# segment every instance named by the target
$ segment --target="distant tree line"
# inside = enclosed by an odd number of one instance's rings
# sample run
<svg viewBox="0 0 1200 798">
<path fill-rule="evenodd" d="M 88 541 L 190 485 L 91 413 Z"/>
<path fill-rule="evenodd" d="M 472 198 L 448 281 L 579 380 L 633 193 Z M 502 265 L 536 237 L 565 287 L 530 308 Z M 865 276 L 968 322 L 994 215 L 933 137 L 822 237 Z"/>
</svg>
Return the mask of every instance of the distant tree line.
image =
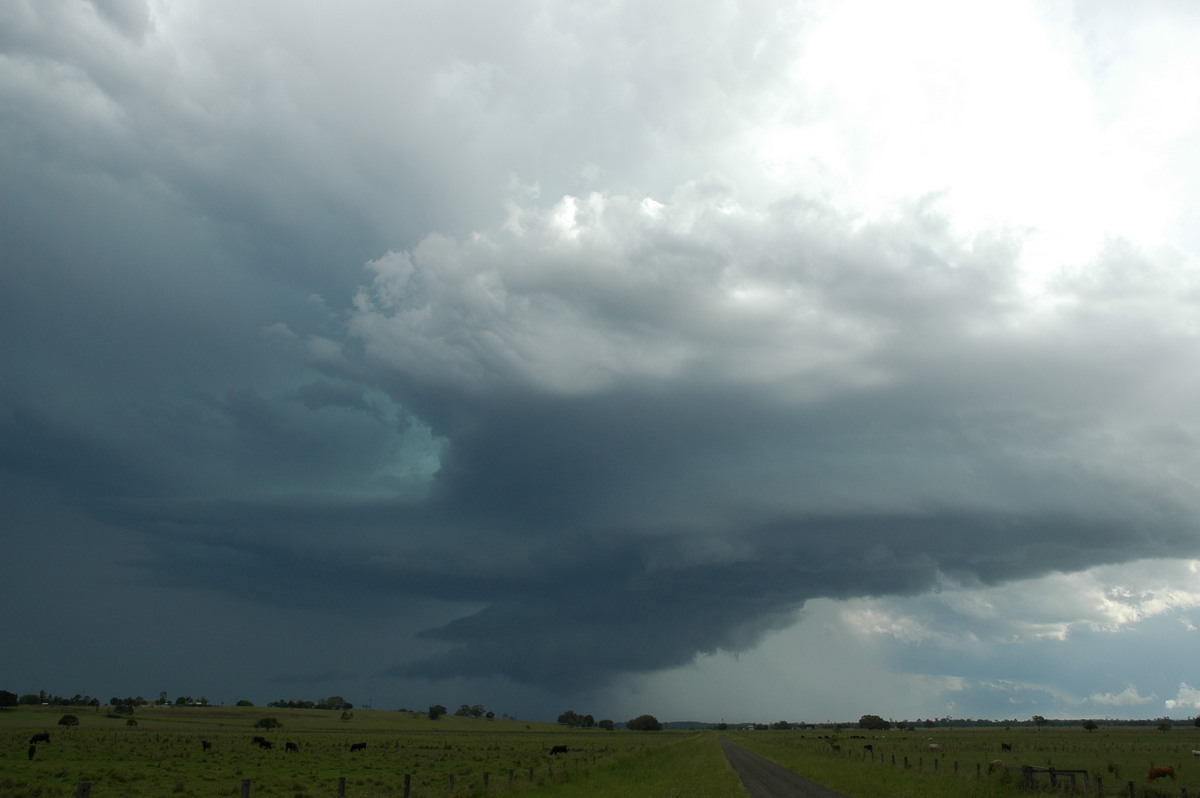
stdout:
<svg viewBox="0 0 1200 798">
<path fill-rule="evenodd" d="M 588 728 L 592 728 L 597 727 L 602 729 L 612 731 L 615 727 L 615 723 L 609 719 L 603 719 L 597 722 L 592 714 L 580 715 L 572 710 L 568 710 L 558 716 L 557 722 L 569 727 Z"/>
<path fill-rule="evenodd" d="M 353 709 L 353 704 L 347 701 L 341 696 L 333 696 L 315 701 L 307 700 L 288 700 L 284 699 L 268 702 L 267 706 L 277 708 L 334 710 L 345 711 Z"/>
</svg>

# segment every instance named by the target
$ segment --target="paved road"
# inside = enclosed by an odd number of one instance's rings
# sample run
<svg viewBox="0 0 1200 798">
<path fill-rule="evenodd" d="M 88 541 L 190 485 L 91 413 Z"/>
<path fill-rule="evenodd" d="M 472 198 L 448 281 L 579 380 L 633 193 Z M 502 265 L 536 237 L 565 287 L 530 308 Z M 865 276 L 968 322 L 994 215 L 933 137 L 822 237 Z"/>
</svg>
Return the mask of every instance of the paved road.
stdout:
<svg viewBox="0 0 1200 798">
<path fill-rule="evenodd" d="M 834 791 L 822 785 L 804 778 L 793 771 L 731 742 L 721 735 L 719 741 L 730 764 L 739 775 L 751 798 L 847 798 L 845 794 Z"/>
</svg>

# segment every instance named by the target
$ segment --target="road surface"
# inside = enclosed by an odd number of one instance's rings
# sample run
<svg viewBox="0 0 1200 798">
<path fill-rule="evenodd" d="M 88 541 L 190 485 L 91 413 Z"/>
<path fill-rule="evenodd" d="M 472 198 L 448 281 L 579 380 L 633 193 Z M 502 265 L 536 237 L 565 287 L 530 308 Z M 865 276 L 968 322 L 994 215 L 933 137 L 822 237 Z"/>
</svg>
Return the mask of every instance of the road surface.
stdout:
<svg viewBox="0 0 1200 798">
<path fill-rule="evenodd" d="M 729 741 L 722 734 L 719 741 L 730 764 L 738 774 L 751 798 L 848 798 L 845 794 L 834 791 L 822 785 L 804 778 L 790 770 Z"/>
</svg>

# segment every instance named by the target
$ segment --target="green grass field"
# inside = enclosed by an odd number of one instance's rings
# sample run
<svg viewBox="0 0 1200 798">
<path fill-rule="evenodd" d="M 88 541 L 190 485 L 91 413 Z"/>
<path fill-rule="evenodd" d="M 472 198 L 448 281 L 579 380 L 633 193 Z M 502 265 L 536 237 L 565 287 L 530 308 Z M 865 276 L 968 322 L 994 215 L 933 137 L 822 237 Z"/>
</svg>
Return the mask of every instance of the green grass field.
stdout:
<svg viewBox="0 0 1200 798">
<path fill-rule="evenodd" d="M 71 797 L 80 782 L 91 782 L 93 798 L 139 798 L 143 796 L 239 797 L 243 780 L 250 779 L 252 797 L 315 798 L 336 796 L 340 778 L 345 780 L 347 798 L 402 797 L 407 774 L 412 798 L 430 798 L 453 795 L 474 796 L 489 795 L 531 798 L 606 796 L 625 798 L 742 798 L 746 794 L 711 732 L 639 732 L 569 729 L 553 724 L 447 717 L 433 722 L 421 714 L 358 709 L 348 722 L 336 711 L 275 709 L 258 707 L 139 708 L 136 727 L 85 708 L 25 707 L 0 713 L 0 796 L 11 798 Z M 1106 796 L 1129 796 L 1127 784 L 1133 781 L 1135 797 L 1200 795 L 1199 730 L 1189 726 L 1162 732 L 1146 727 L 1103 727 L 1093 732 L 1071 727 L 1030 727 L 873 732 L 812 730 L 728 732 L 729 738 L 806 776 L 856 798 L 998 798 L 1023 795 L 1019 765 L 1088 771 L 1086 795 L 1097 795 L 1098 778 Z M 1174 766 L 1178 781 L 1145 782 L 1149 767 Z M 26 755 L 31 734 L 49 731 L 52 743 L 41 745 L 32 761 Z M 261 717 L 277 717 L 283 728 L 265 731 L 253 726 Z M 67 712 L 81 719 L 78 728 L 59 727 L 57 720 Z M 1010 769 L 988 775 L 987 763 L 1001 758 Z M 273 750 L 263 750 L 251 741 L 258 734 L 274 742 Z M 568 745 L 568 755 L 549 756 L 551 746 Z M 1046 788 L 1049 776 L 1039 772 L 1036 785 Z M 351 743 L 366 742 L 366 750 L 351 753 Z M 299 745 L 296 754 L 283 750 L 289 740 Z M 929 750 L 930 738 L 943 748 L 939 753 Z M 212 743 L 211 751 L 202 751 L 201 739 Z"/>
<path fill-rule="evenodd" d="M 1200 748 L 1200 731 L 1190 726 L 1162 732 L 1146 727 L 1102 727 L 1091 733 L 1077 727 L 1037 727 L 942 729 L 936 728 L 913 731 L 866 732 L 848 729 L 835 736 L 825 731 L 767 731 L 730 733 L 730 739 L 814 780 L 858 798 L 891 798 L 896 795 L 926 798 L 991 798 L 1022 795 L 1020 766 L 1087 771 L 1088 795 L 1097 795 L 1097 778 L 1103 786 L 1103 795 L 1128 796 L 1128 783 L 1134 782 L 1134 796 L 1179 796 L 1183 787 L 1193 796 L 1200 795 L 1200 758 L 1192 757 L 1191 750 Z M 1146 778 L 1149 768 L 1170 765 L 1176 770 L 1177 781 L 1161 780 L 1147 785 Z M 988 763 L 999 758 L 1007 768 L 988 775 Z M 1048 787 L 1049 774 L 1040 772 L 1034 776 L 1037 787 Z M 929 750 L 931 740 L 943 748 L 939 753 Z M 1082 791 L 1085 781 L 1081 774 L 1075 778 Z M 1002 750 L 1002 742 L 1012 745 L 1013 751 Z M 863 750 L 868 743 L 874 751 Z"/>
<path fill-rule="evenodd" d="M 486 773 L 488 794 L 671 796 L 705 798 L 744 794 L 710 733 L 647 733 L 569 729 L 552 724 L 445 717 L 435 722 L 417 713 L 356 710 L 352 720 L 343 721 L 337 711 L 254 708 L 142 708 L 135 714 L 136 728 L 87 708 L 24 707 L 0 714 L 0 795 L 10 798 L 73 796 L 79 782 L 91 782 L 93 798 L 156 796 L 240 796 L 242 781 L 249 778 L 251 795 L 295 798 L 337 795 L 339 780 L 344 778 L 347 798 L 403 795 L 407 775 L 412 797 L 449 796 L 452 778 L 455 796 L 483 795 Z M 26 755 L 31 734 L 48 731 L 52 742 L 40 745 L 32 762 Z M 268 731 L 253 727 L 257 719 L 276 717 L 283 727 Z M 80 718 L 78 727 L 58 727 L 57 720 L 68 712 Z M 251 740 L 259 734 L 275 745 L 265 751 Z M 549 756 L 551 746 L 569 746 L 567 755 Z M 350 744 L 362 742 L 366 750 L 350 752 Z M 285 752 L 288 741 L 296 743 L 299 752 Z M 211 742 L 211 750 L 202 750 L 202 739 Z"/>
</svg>

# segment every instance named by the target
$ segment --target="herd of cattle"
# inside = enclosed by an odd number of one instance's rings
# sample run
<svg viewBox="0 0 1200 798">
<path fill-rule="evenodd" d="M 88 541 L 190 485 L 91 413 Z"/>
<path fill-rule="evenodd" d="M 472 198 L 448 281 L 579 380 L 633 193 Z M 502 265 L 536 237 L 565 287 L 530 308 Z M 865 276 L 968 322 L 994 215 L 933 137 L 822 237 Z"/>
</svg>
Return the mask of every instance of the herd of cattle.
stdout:
<svg viewBox="0 0 1200 798">
<path fill-rule="evenodd" d="M 1169 778 L 1173 780 L 1177 778 L 1175 770 L 1171 765 L 1161 767 L 1152 767 L 1148 772 L 1147 781 L 1153 781 L 1160 778 Z M 39 743 L 50 743 L 49 732 L 35 733 L 29 740 L 28 756 L 30 760 L 34 759 Z M 274 746 L 272 742 L 261 736 L 254 736 L 251 741 L 264 750 L 271 750 Z M 989 774 L 1003 770 L 1007 767 L 1001 759 L 990 761 L 987 770 Z M 564 745 L 555 745 L 549 750 L 550 755 L 568 754 L 568 747 Z M 349 746 L 349 752 L 365 751 L 367 746 L 366 742 L 356 742 Z M 300 748 L 295 742 L 286 741 L 284 751 L 298 753 Z M 930 751 L 939 752 L 943 750 L 940 744 L 930 741 L 927 746 Z M 212 742 L 201 739 L 202 752 L 212 751 Z M 1001 750 L 1012 752 L 1013 746 L 1008 743 L 1001 743 Z M 874 746 L 866 743 L 863 747 L 864 752 L 874 752 Z M 1200 750 L 1191 750 L 1192 757 L 1200 757 Z"/>
<path fill-rule="evenodd" d="M 51 742 L 49 733 L 35 733 L 29 740 L 28 756 L 31 761 L 36 755 L 38 744 Z M 273 742 L 262 736 L 254 736 L 251 741 L 263 750 L 272 750 L 274 746 Z M 356 742 L 349 745 L 349 752 L 365 751 L 367 746 L 366 742 Z M 550 750 L 550 755 L 564 754 L 568 753 L 568 747 L 564 745 L 555 745 Z M 290 741 L 285 741 L 285 752 L 298 753 L 300 748 L 297 743 Z M 213 743 L 205 739 L 200 739 L 202 753 L 212 751 Z"/>
<path fill-rule="evenodd" d="M 1151 767 L 1146 778 L 1148 782 L 1161 778 L 1176 779 L 1176 772 L 1172 766 Z M 989 774 L 1005 770 L 1006 766 L 1003 760 L 995 759 L 990 762 L 987 768 Z M 933 742 L 928 742 L 927 747 L 929 751 L 940 752 L 944 749 L 940 744 Z M 1009 743 L 1001 743 L 1001 750 L 1012 752 L 1013 746 Z M 874 752 L 874 746 L 866 743 L 863 747 L 864 752 Z M 1191 750 L 1192 757 L 1200 757 L 1200 750 Z"/>
</svg>

